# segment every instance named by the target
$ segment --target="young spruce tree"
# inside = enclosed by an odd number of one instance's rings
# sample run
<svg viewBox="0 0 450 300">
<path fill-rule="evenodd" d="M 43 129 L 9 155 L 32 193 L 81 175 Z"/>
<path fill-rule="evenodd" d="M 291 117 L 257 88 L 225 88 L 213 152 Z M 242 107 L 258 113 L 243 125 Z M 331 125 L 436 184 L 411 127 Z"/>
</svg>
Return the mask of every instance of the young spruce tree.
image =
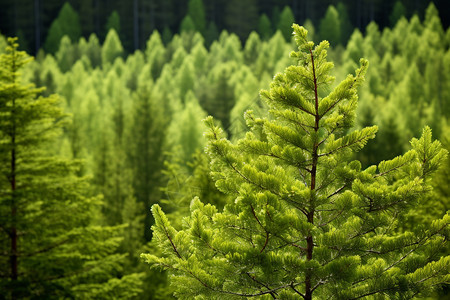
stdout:
<svg viewBox="0 0 450 300">
<path fill-rule="evenodd" d="M 177 232 L 157 204 L 152 209 L 155 218 L 154 237 L 163 251 L 163 257 L 146 254 L 141 255 L 151 264 L 169 270 L 178 298 L 191 298 L 196 296 L 202 299 L 240 299 L 244 297 L 258 297 L 262 299 L 379 299 L 384 298 L 407 299 L 420 295 L 448 280 L 450 256 L 440 257 L 440 250 L 447 245 L 449 216 L 436 220 L 417 234 L 398 231 L 397 218 L 415 207 L 417 199 L 429 190 L 429 177 L 446 155 L 437 141 L 432 142 L 430 128 L 424 128 L 422 137 L 411 141 L 412 149 L 405 154 L 363 170 L 359 161 L 349 161 L 352 153 L 361 149 L 369 139 L 374 138 L 377 128 L 373 126 L 349 132 L 354 122 L 357 103 L 357 88 L 363 81 L 369 63 L 363 59 L 355 75 L 350 75 L 326 96 L 326 92 L 333 79 L 329 74 L 334 64 L 326 61 L 328 42 L 324 41 L 316 46 L 306 38 L 307 30 L 294 24 L 294 35 L 299 51 L 291 54 L 299 63 L 275 76 L 269 90 L 261 93 L 269 105 L 271 117 L 267 119 L 255 118 L 250 111 L 245 115 L 251 129 L 244 138 L 233 144 L 225 138 L 222 130 L 214 125 L 211 116 L 205 120 L 209 127 L 207 151 L 212 158 L 211 168 L 217 187 L 236 198 L 220 212 L 213 206 L 204 204 L 197 198 L 191 202 L 191 215 L 183 220 L 184 228 Z"/>
<path fill-rule="evenodd" d="M 20 69 L 31 60 L 25 53 L 17 50 L 18 46 L 16 39 L 10 38 L 5 54 L 0 55 L 0 234 L 0 294 L 2 299 L 85 299 L 132 298 L 141 291 L 142 275 L 132 274 L 120 277 L 122 265 L 125 255 L 115 253 L 122 239 L 120 239 L 121 227 L 104 227 L 94 226 L 92 221 L 101 204 L 99 197 L 88 197 L 90 188 L 86 178 L 75 175 L 80 167 L 80 161 L 68 160 L 51 156 L 51 150 L 66 120 L 57 96 L 43 97 L 39 95 L 44 89 L 21 83 Z"/>
</svg>

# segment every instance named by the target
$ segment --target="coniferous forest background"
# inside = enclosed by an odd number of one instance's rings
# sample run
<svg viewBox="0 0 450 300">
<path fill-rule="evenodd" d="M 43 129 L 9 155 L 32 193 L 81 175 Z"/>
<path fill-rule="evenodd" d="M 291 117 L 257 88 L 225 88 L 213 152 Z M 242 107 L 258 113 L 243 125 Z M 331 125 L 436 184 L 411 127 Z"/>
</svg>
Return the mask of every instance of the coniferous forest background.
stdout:
<svg viewBox="0 0 450 300">
<path fill-rule="evenodd" d="M 420 135 L 427 124 L 446 150 L 450 150 L 450 10 L 447 1 L 304 1 L 209 0 L 119 1 L 90 0 L 58 1 L 0 0 L 0 7 L 0 150 L 0 243 L 0 299 L 40 298 L 115 299 L 171 299 L 174 290 L 165 273 L 148 267 L 140 258 L 140 253 L 159 253 L 152 239 L 153 216 L 149 210 L 154 203 L 163 207 L 174 227 L 181 228 L 183 217 L 189 215 L 189 205 L 194 196 L 221 209 L 233 199 L 217 189 L 209 171 L 210 157 L 205 154 L 204 118 L 211 115 L 219 122 L 229 139 L 234 141 L 244 136 L 248 128 L 243 113 L 250 109 L 259 116 L 266 116 L 269 110 L 258 91 L 268 88 L 275 74 L 296 62 L 287 55 L 296 48 L 292 38 L 292 23 L 302 24 L 316 43 L 327 39 L 331 45 L 327 55 L 336 67 L 332 71 L 338 83 L 356 70 L 362 57 L 371 62 L 365 81 L 360 90 L 354 130 L 377 124 L 379 133 L 353 159 L 359 160 L 364 168 L 405 153 L 410 148 L 409 140 Z M 426 226 L 445 215 L 450 205 L 450 162 L 447 158 L 431 180 L 433 188 L 398 227 L 406 232 L 419 224 Z M 447 286 L 432 293 L 432 299 L 449 299 Z M 17 35 L 17 42 L 6 39 Z M 13 239 L 17 244 L 14 251 L 11 247 Z M 448 249 L 439 255 L 450 255 Z"/>
</svg>

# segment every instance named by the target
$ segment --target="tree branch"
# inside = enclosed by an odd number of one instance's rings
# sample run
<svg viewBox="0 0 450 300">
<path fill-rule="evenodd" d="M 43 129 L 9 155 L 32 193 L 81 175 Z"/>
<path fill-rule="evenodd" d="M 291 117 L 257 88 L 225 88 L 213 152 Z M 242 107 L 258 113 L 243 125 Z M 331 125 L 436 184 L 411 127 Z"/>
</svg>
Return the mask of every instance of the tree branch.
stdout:
<svg viewBox="0 0 450 300">
<path fill-rule="evenodd" d="M 266 235 L 266 239 L 264 244 L 261 250 L 260 249 L 260 253 L 262 253 L 266 247 L 268 243 L 269 239 L 269 233 L 266 229 L 261 223 L 258 218 L 252 205 L 250 205 L 251 209 L 251 211 L 253 215 L 257 222 L 264 231 Z"/>
</svg>

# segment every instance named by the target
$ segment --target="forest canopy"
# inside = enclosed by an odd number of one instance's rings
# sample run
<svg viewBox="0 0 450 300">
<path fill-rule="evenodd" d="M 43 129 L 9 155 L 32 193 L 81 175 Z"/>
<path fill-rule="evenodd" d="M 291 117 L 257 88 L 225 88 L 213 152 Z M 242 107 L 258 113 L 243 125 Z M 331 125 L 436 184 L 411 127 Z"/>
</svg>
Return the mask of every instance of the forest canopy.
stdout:
<svg viewBox="0 0 450 300">
<path fill-rule="evenodd" d="M 167 299 L 200 295 L 225 297 L 223 291 L 266 297 L 337 297 L 343 299 L 378 297 L 370 292 L 381 291 L 385 297 L 441 297 L 448 294 L 448 226 L 450 162 L 444 155 L 450 148 L 450 32 L 442 2 L 412 1 L 391 3 L 383 15 L 379 6 L 357 8 L 344 1 L 330 5 L 325 1 L 247 1 L 185 1 L 178 7 L 175 1 L 146 1 L 156 6 L 146 7 L 139 1 L 98 1 L 102 13 L 89 11 L 89 1 L 39 1 L 41 14 L 35 15 L 30 1 L 0 1 L 0 21 L 9 23 L 4 11 L 17 11 L 17 27 L 0 27 L 0 192 L 0 294 L 7 299 L 29 298 L 124 299 Z M 190 275 L 152 268 L 139 257 L 143 252 L 153 263 L 169 265 L 195 274 L 206 286 Z M 245 10 L 250 19 L 241 24 L 231 17 Z M 135 23 L 132 6 L 124 7 L 122 3 L 137 3 L 140 17 Z M 29 31 L 35 19 L 24 16 L 40 17 L 40 32 Z M 293 22 L 304 26 L 295 26 L 296 36 L 291 35 Z M 314 164 L 316 183 L 311 191 Z M 315 58 L 313 68 L 309 50 Z"/>
</svg>

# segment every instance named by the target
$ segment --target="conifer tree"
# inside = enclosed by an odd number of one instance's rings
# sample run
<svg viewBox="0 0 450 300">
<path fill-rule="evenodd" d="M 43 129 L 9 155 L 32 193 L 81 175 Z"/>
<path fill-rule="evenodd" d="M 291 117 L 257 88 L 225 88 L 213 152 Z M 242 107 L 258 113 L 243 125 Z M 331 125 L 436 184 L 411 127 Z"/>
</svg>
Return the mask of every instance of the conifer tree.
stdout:
<svg viewBox="0 0 450 300">
<path fill-rule="evenodd" d="M 204 34 L 206 29 L 206 21 L 205 10 L 204 5 L 202 0 L 190 0 L 188 4 L 188 15 L 191 17 L 193 22 L 195 26 L 195 30 L 201 33 L 202 34 Z"/>
<path fill-rule="evenodd" d="M 393 28 L 396 24 L 398 20 L 402 17 L 404 17 L 406 13 L 406 9 L 404 5 L 403 5 L 401 1 L 396 1 L 394 5 L 391 13 L 389 16 L 390 26 Z"/>
<path fill-rule="evenodd" d="M 285 6 L 282 11 L 280 15 L 280 19 L 278 24 L 277 25 L 277 30 L 280 30 L 284 38 L 287 42 L 290 42 L 292 36 L 291 27 L 292 23 L 294 23 L 294 15 L 290 7 L 289 6 Z"/>
<path fill-rule="evenodd" d="M 346 5 L 341 2 L 339 2 L 336 7 L 340 20 L 340 33 L 341 35 L 340 40 L 343 45 L 346 45 L 348 40 L 352 34 L 353 30 L 353 25 L 351 24 Z M 311 34 L 310 33 L 307 27 L 306 29 L 308 30 L 308 34 Z"/>
<path fill-rule="evenodd" d="M 137 92 L 133 96 L 133 109 L 131 129 L 128 139 L 128 147 L 127 151 L 134 176 L 133 187 L 137 201 L 142 204 L 145 210 L 144 227 L 144 240 L 149 241 L 152 234 L 149 227 L 153 221 L 148 209 L 159 199 L 159 189 L 162 183 L 161 172 L 163 165 L 163 147 L 168 124 L 169 111 L 165 109 L 164 105 L 160 104 L 162 98 L 161 93 L 154 85 L 147 82 L 147 85 L 139 87 Z"/>
<path fill-rule="evenodd" d="M 307 30 L 294 24 L 294 37 L 299 50 L 290 55 L 299 62 L 275 76 L 269 90 L 260 92 L 270 108 L 270 118 L 258 118 L 248 111 L 245 117 L 251 129 L 244 138 L 232 143 L 225 138 L 223 130 L 215 125 L 211 116 L 204 121 L 209 126 L 207 152 L 212 158 L 211 171 L 217 187 L 235 199 L 219 212 L 214 206 L 204 204 L 196 197 L 190 204 L 191 215 L 184 219 L 182 230 L 176 231 L 158 205 L 151 207 L 155 219 L 154 238 L 164 253 L 161 257 L 143 253 L 143 258 L 152 265 L 168 270 L 178 298 L 206 298 L 239 299 L 243 297 L 260 297 L 264 299 L 313 299 L 410 298 L 423 295 L 447 281 L 450 257 L 439 254 L 448 245 L 449 223 L 450 218 L 448 214 L 415 232 L 399 232 L 397 219 L 408 212 L 429 189 L 429 178 L 446 156 L 438 141 L 432 141 L 430 129 L 426 127 L 421 138 L 411 140 L 412 149 L 403 155 L 362 170 L 359 161 L 350 161 L 348 156 L 362 148 L 377 132 L 376 126 L 349 131 L 354 122 L 357 103 L 357 89 L 362 83 L 369 63 L 362 58 L 360 68 L 337 85 L 331 93 L 326 92 L 333 79 L 329 74 L 333 66 L 326 58 L 329 44 L 325 40 L 316 46 L 307 39 Z"/>
<path fill-rule="evenodd" d="M 80 38 L 81 34 L 81 26 L 78 14 L 67 1 L 61 9 L 59 13 L 57 18 L 53 21 L 50 27 L 46 40 L 44 44 L 44 49 L 48 52 L 54 54 L 58 50 L 60 41 L 64 35 L 68 35 L 71 41 L 76 41 Z"/>
<path fill-rule="evenodd" d="M 193 64 L 191 56 L 186 56 L 182 62 L 176 78 L 177 85 L 179 86 L 179 92 L 180 98 L 184 102 L 188 92 L 189 91 L 195 90 L 196 83 L 195 76 L 195 70 Z"/>
<path fill-rule="evenodd" d="M 117 11 L 115 9 L 108 18 L 106 23 L 105 28 L 106 33 L 107 33 L 112 29 L 114 29 L 120 36 L 120 27 L 121 29 L 120 22 L 120 17 Z"/>
<path fill-rule="evenodd" d="M 180 32 L 191 33 L 195 32 L 196 29 L 195 24 L 191 16 L 189 15 L 187 15 L 182 21 L 180 25 Z"/>
<path fill-rule="evenodd" d="M 263 40 L 267 40 L 272 36 L 273 32 L 272 25 L 270 20 L 267 15 L 263 13 L 259 18 L 258 25 L 258 32 Z"/>
<path fill-rule="evenodd" d="M 200 77 L 206 73 L 206 59 L 204 59 L 208 57 L 208 52 L 202 42 L 197 42 L 193 47 L 191 51 L 191 54 L 195 70 L 195 74 L 199 77 Z"/>
<path fill-rule="evenodd" d="M 101 57 L 101 47 L 99 41 L 97 37 L 93 32 L 89 37 L 88 42 L 83 45 L 79 44 L 81 55 L 85 55 L 89 60 L 92 68 L 96 68 L 96 67 L 101 65 L 102 62 Z"/>
<path fill-rule="evenodd" d="M 230 127 L 230 113 L 235 103 L 234 92 L 229 81 L 236 67 L 235 63 L 226 62 L 228 63 L 222 63 L 216 64 L 214 68 L 210 71 L 208 80 L 211 85 L 211 89 L 208 91 L 199 91 L 199 100 L 201 105 L 207 113 L 212 115 L 217 118 L 229 133 Z"/>
<path fill-rule="evenodd" d="M 124 50 L 119 37 L 117 33 L 114 29 L 111 29 L 108 33 L 105 39 L 105 41 L 103 45 L 101 50 L 103 67 L 105 67 L 109 64 L 113 64 L 115 59 L 123 54 Z"/>
<path fill-rule="evenodd" d="M 337 46 L 337 44 L 341 42 L 341 26 L 340 21 L 339 14 L 336 8 L 332 5 L 330 5 L 327 10 L 325 15 L 320 21 L 318 35 L 319 40 L 327 40 L 333 45 Z"/>
<path fill-rule="evenodd" d="M 212 22 L 209 22 L 204 37 L 205 37 L 205 41 L 207 46 L 211 45 L 213 41 L 214 41 L 218 38 L 219 34 L 219 30 L 215 22 L 210 21 Z"/>
<path fill-rule="evenodd" d="M 308 32 L 308 34 L 311 40 L 313 40 L 315 39 L 315 35 L 316 33 L 315 28 L 311 20 L 310 19 L 306 19 L 303 25 L 303 26 Z"/>
<path fill-rule="evenodd" d="M 151 70 L 151 77 L 155 81 L 159 76 L 166 61 L 162 58 L 166 56 L 166 50 L 163 43 L 160 35 L 158 31 L 154 31 L 147 42 L 146 46 L 145 55 L 146 61 L 150 64 Z"/>
<path fill-rule="evenodd" d="M 204 126 L 200 121 L 202 117 L 206 117 L 206 113 L 201 107 L 192 91 L 187 91 L 184 101 L 173 114 L 172 121 L 168 128 L 167 135 L 168 135 L 167 142 L 171 150 L 170 153 L 178 159 L 182 164 L 186 165 L 191 159 L 194 154 L 195 153 L 204 147 L 204 140 L 203 138 Z"/>
<path fill-rule="evenodd" d="M 22 84 L 20 72 L 30 59 L 24 52 L 17 51 L 18 45 L 13 38 L 9 39 L 6 53 L 0 56 L 0 189 L 2 193 L 0 200 L 1 253 L 0 260 L 0 289 L 5 299 L 32 298 L 69 298 L 98 299 L 111 297 L 116 298 L 129 298 L 137 295 L 140 290 L 141 276 L 136 274 L 117 278 L 125 255 L 115 254 L 120 242 L 121 227 L 100 227 L 93 224 L 94 216 L 100 205 L 100 198 L 89 196 L 91 189 L 86 178 L 75 176 L 81 162 L 54 157 L 51 150 L 67 119 L 60 106 L 58 96 L 42 97 L 38 96 L 44 89 Z"/>
<path fill-rule="evenodd" d="M 79 48 L 77 44 L 72 44 L 70 38 L 66 35 L 61 38 L 60 46 L 55 56 L 56 58 L 61 71 L 64 73 L 68 71 L 80 57 L 81 52 L 80 54 Z"/>
<path fill-rule="evenodd" d="M 250 33 L 249 37 L 246 41 L 243 56 L 244 54 L 244 61 L 246 65 L 251 66 L 255 62 L 257 58 L 258 57 L 253 54 L 260 49 L 261 45 L 261 40 L 258 34 L 258 33 L 254 32 L 254 31 Z"/>
</svg>

